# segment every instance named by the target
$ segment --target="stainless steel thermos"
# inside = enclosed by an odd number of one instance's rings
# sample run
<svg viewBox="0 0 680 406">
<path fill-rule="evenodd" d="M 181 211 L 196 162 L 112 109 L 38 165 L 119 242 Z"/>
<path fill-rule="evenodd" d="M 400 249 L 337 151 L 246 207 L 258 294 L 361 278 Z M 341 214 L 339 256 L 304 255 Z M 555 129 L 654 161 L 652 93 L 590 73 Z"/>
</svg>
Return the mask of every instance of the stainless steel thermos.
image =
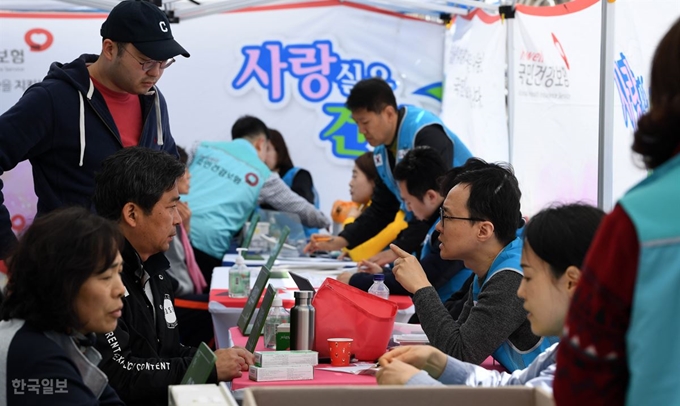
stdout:
<svg viewBox="0 0 680 406">
<path fill-rule="evenodd" d="M 295 305 L 290 311 L 290 350 L 312 350 L 314 345 L 315 335 L 315 310 L 311 303 L 314 292 L 308 291 L 294 291 Z"/>
</svg>

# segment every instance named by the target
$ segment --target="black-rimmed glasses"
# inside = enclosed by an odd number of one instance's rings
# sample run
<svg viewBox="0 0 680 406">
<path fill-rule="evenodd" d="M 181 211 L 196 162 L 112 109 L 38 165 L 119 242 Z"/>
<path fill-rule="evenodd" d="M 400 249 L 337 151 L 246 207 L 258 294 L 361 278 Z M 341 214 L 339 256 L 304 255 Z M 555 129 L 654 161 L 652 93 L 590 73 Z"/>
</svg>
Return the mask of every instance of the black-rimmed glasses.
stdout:
<svg viewBox="0 0 680 406">
<path fill-rule="evenodd" d="M 172 58 L 163 61 L 150 60 L 148 61 L 139 61 L 131 52 L 126 49 L 126 46 L 121 48 L 126 52 L 141 65 L 143 71 L 147 72 L 152 69 L 158 64 L 161 70 L 165 69 L 174 63 L 176 59 Z"/>
<path fill-rule="evenodd" d="M 443 207 L 440 207 L 439 212 L 440 210 L 440 221 L 442 224 L 442 228 L 444 225 L 444 221 L 448 219 L 453 220 L 457 220 L 476 221 L 487 221 L 481 218 L 471 217 L 463 217 L 449 216 L 444 214 L 444 212 Z"/>
</svg>

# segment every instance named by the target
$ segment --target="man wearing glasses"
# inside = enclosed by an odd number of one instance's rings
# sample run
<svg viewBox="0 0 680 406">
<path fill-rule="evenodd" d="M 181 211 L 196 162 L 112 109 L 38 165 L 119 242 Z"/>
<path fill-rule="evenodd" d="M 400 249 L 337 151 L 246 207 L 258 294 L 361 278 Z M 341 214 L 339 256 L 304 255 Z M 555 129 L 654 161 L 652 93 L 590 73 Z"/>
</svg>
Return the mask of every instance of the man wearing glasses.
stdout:
<svg viewBox="0 0 680 406">
<path fill-rule="evenodd" d="M 0 116 L 0 174 L 15 167 L 21 161 L 28 160 L 32 163 L 35 188 L 38 199 L 38 215 L 66 205 L 79 205 L 92 208 L 91 196 L 95 187 L 94 176 L 104 159 L 124 147 L 143 146 L 177 155 L 176 146 L 171 134 L 166 103 L 164 98 L 155 86 L 166 68 L 170 66 L 178 54 L 189 58 L 189 53 L 173 39 L 168 19 L 163 11 L 148 1 L 121 1 L 111 12 L 101 27 L 102 47 L 100 55 L 85 54 L 67 64 L 53 63 L 43 81 L 30 87 L 13 107 Z M 0 260 L 17 241 L 11 229 L 10 215 L 4 204 L 0 180 Z"/>
<path fill-rule="evenodd" d="M 462 361 L 479 364 L 491 355 L 509 371 L 526 368 L 537 355 L 555 342 L 554 338 L 538 337 L 533 334 L 522 301 L 516 294 L 523 276 L 521 265 L 522 240 L 517 235 L 524 222 L 520 213 L 520 192 L 517 179 L 510 168 L 477 160 L 477 169 L 465 171 L 456 177 L 456 184 L 448 193 L 442 207 L 440 221 L 436 228 L 440 235 L 440 254 L 443 259 L 459 259 L 475 274 L 461 314 L 454 319 L 429 282 L 417 259 L 392 244 L 391 248 L 399 257 L 395 262 L 393 271 L 398 281 L 414 295 L 413 300 L 420 322 L 432 345 L 444 352 Z"/>
<path fill-rule="evenodd" d="M 457 175 L 475 166 L 465 165 L 453 168 L 448 171 L 438 152 L 430 147 L 421 146 L 408 151 L 395 167 L 393 176 L 398 186 L 401 198 L 410 212 L 419 220 L 426 222 L 429 229 L 417 256 L 429 282 L 436 290 L 442 301 L 447 301 L 453 293 L 460 289 L 472 273 L 458 260 L 441 259 L 438 239 L 439 233 L 435 228 L 440 221 L 440 209 L 446 195 L 453 186 L 453 181 Z M 385 283 L 390 290 L 390 294 L 404 295 L 410 294 L 395 278 L 391 270 L 382 268 L 373 262 L 363 261 L 358 268 L 366 268 L 363 272 L 340 274 L 337 279 L 360 289 L 367 291 L 373 283 L 372 274 L 385 272 Z"/>
</svg>

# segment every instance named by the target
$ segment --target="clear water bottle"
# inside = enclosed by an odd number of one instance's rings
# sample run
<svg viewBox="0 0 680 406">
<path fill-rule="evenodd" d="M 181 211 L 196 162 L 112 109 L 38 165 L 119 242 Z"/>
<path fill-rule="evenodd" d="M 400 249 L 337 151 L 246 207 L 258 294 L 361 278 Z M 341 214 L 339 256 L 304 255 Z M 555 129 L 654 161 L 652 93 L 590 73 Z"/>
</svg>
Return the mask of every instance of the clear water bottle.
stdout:
<svg viewBox="0 0 680 406">
<path fill-rule="evenodd" d="M 264 329 L 264 342 L 266 348 L 276 349 L 276 338 L 277 326 L 284 323 L 289 323 L 290 316 L 287 310 L 283 307 L 281 298 L 278 296 L 274 298 L 272 306 L 266 318 Z"/>
<path fill-rule="evenodd" d="M 377 274 L 374 274 L 373 278 L 374 284 L 369 288 L 368 293 L 369 293 L 387 300 L 389 297 L 389 288 L 384 284 L 385 275 L 381 273 Z"/>
<path fill-rule="evenodd" d="M 310 350 L 313 348 L 315 339 L 315 310 L 311 303 L 314 292 L 308 291 L 294 291 L 295 305 L 291 310 L 290 325 L 290 350 Z"/>
</svg>

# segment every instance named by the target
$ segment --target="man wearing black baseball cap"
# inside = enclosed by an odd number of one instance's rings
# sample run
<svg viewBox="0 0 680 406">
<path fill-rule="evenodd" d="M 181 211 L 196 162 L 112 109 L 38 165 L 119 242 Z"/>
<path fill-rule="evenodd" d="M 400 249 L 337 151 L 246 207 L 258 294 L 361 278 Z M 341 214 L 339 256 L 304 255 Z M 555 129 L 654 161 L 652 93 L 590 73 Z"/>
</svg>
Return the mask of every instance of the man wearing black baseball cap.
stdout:
<svg viewBox="0 0 680 406">
<path fill-rule="evenodd" d="M 176 144 L 171 134 L 166 102 L 156 85 L 164 70 L 170 66 L 178 55 L 189 57 L 189 53 L 174 40 L 167 16 L 160 8 L 147 1 L 121 0 L 101 26 L 102 48 L 99 55 L 84 54 L 70 63 L 53 63 L 43 81 L 30 87 L 13 107 L 0 116 L 0 174 L 13 168 L 22 161 L 29 159 L 33 167 L 34 188 L 38 198 L 38 215 L 63 206 L 72 205 L 92 207 L 91 199 L 94 189 L 94 173 L 98 171 L 103 160 L 124 147 L 141 146 L 164 151 L 177 156 Z M 8 254 L 16 240 L 11 228 L 10 214 L 5 206 L 0 180 L 0 261 Z"/>
<path fill-rule="evenodd" d="M 191 56 L 183 47 L 174 40 L 171 30 L 169 21 L 164 12 L 148 1 L 123 1 L 112 10 L 101 28 L 101 34 L 104 39 L 109 39 L 116 42 L 129 42 L 143 54 L 153 60 L 164 61 L 179 55 L 186 57 Z"/>
</svg>

